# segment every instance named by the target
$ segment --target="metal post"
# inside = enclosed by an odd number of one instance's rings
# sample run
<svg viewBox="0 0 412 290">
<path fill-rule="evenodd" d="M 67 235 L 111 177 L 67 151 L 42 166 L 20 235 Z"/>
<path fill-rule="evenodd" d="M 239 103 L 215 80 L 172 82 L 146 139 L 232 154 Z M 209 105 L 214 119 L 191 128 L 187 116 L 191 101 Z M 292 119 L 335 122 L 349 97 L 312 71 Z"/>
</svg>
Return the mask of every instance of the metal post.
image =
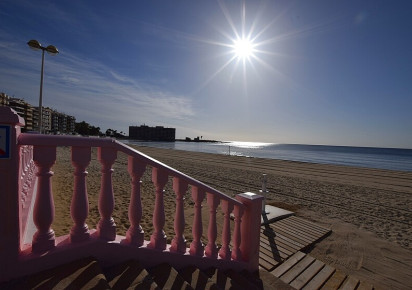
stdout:
<svg viewBox="0 0 412 290">
<path fill-rule="evenodd" d="M 266 203 L 266 196 L 268 192 L 267 189 L 267 174 L 263 174 L 262 183 L 262 190 L 259 191 L 264 198 L 262 202 L 262 213 L 266 213 L 265 209 Z"/>
<path fill-rule="evenodd" d="M 41 135 L 42 131 L 42 96 L 43 82 L 44 64 L 44 54 L 45 50 L 43 48 L 42 50 L 42 57 L 41 74 L 40 88 L 39 105 L 39 132 Z"/>
</svg>

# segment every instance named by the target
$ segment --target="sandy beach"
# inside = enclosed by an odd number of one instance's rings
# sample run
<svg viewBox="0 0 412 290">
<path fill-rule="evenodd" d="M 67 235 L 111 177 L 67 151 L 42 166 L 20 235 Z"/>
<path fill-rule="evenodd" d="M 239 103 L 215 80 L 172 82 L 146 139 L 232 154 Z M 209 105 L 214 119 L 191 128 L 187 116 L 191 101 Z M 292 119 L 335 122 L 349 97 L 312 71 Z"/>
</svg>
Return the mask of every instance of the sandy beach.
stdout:
<svg viewBox="0 0 412 290">
<path fill-rule="evenodd" d="M 249 191 L 257 193 L 261 187 L 263 173 L 267 175 L 269 192 L 266 203 L 297 212 L 296 215 L 332 229 L 332 234 L 309 250 L 310 255 L 362 280 L 371 282 L 379 289 L 408 289 L 412 284 L 412 172 L 405 172 L 296 162 L 231 156 L 144 147 L 138 147 L 140 151 L 231 196 L 240 193 Z M 56 212 L 53 228 L 57 235 L 68 234 L 73 224 L 69 213 L 73 187 L 73 169 L 70 162 L 70 148 L 58 148 L 57 161 L 52 170 L 54 171 L 53 184 Z M 113 215 L 118 228 L 118 234 L 124 235 L 129 226 L 128 211 L 130 196 L 130 177 L 127 171 L 127 156 L 119 153 L 114 167 L 113 184 L 115 195 L 115 207 Z M 95 228 L 99 219 L 98 206 L 98 196 L 100 188 L 100 165 L 96 158 L 96 150 L 93 150 L 87 178 L 88 192 L 90 208 L 87 222 L 90 228 Z M 149 239 L 152 232 L 152 217 L 155 190 L 151 180 L 151 171 L 148 167 L 142 179 L 142 193 L 143 215 L 141 224 L 145 232 L 145 240 Z M 169 242 L 174 237 L 173 228 L 175 205 L 175 195 L 169 182 L 165 189 L 165 208 L 166 220 L 165 229 Z M 185 236 L 189 242 L 191 239 L 191 221 L 193 214 L 193 202 L 188 191 L 185 200 L 185 213 L 186 221 Z"/>
</svg>

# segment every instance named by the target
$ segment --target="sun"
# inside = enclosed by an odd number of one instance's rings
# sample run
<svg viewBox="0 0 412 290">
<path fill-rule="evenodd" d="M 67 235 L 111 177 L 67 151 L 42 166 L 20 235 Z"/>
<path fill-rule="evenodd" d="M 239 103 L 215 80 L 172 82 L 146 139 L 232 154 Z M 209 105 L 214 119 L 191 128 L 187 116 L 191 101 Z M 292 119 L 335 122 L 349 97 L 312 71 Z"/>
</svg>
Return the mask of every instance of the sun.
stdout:
<svg viewBox="0 0 412 290">
<path fill-rule="evenodd" d="M 235 40 L 233 44 L 233 52 L 235 56 L 239 59 L 248 59 L 253 56 L 255 51 L 254 47 L 254 43 L 249 39 L 245 38 L 241 38 L 236 40 Z"/>
</svg>

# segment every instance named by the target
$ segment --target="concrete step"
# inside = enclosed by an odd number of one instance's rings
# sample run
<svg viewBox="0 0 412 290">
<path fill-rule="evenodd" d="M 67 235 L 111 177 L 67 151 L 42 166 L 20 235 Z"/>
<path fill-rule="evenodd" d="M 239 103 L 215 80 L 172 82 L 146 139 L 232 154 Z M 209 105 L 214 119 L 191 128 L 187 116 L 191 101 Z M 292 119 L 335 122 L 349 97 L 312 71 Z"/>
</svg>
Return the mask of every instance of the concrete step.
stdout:
<svg viewBox="0 0 412 290">
<path fill-rule="evenodd" d="M 151 275 L 135 260 L 131 260 L 126 262 L 119 265 L 114 266 L 105 270 L 105 275 L 110 287 L 117 290 L 128 289 L 161 289 L 156 283 Z"/>
<path fill-rule="evenodd" d="M 111 288 L 98 262 L 93 257 L 89 257 L 65 264 L 25 277 L 13 280 L 9 282 L 0 285 L 0 289 L 56 289 L 111 289 Z"/>
<path fill-rule="evenodd" d="M 177 289 L 186 290 L 191 290 L 193 289 L 189 283 L 179 274 L 179 272 L 170 265 L 166 263 L 163 263 L 159 265 L 149 269 L 148 271 L 152 276 L 154 281 L 156 282 L 160 289 L 168 289 L 179 290 Z"/>
<path fill-rule="evenodd" d="M 190 283 L 191 287 L 197 290 L 201 290 L 203 289 L 208 290 L 212 290 L 219 289 L 215 283 L 203 272 L 201 270 L 194 266 L 189 266 L 184 268 L 179 271 L 180 275 L 189 283 Z"/>
</svg>

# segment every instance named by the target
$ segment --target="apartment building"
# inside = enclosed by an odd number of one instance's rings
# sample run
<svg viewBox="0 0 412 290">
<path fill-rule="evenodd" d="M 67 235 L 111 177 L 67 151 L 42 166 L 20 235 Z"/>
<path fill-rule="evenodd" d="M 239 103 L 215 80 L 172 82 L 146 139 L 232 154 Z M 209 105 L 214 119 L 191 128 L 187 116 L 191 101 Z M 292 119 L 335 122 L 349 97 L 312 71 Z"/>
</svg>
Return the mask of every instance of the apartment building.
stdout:
<svg viewBox="0 0 412 290">
<path fill-rule="evenodd" d="M 44 108 L 43 106 L 42 113 L 42 125 L 43 131 L 44 133 L 48 133 L 51 132 L 51 119 L 53 110 L 47 107 L 48 108 Z M 33 127 L 35 131 L 38 131 L 39 129 L 39 107 L 34 107 L 33 112 Z"/>
<path fill-rule="evenodd" d="M 129 138 L 131 139 L 149 141 L 175 141 L 175 133 L 176 129 L 174 128 L 165 128 L 162 126 L 150 127 L 146 125 L 141 125 L 143 126 L 129 126 Z"/>
<path fill-rule="evenodd" d="M 62 113 L 56 111 L 52 111 L 51 116 L 51 132 L 56 133 L 73 133 L 75 130 L 75 117 Z"/>
<path fill-rule="evenodd" d="M 0 94 L 0 106 L 8 106 L 9 104 L 10 97 L 6 94 L 2 92 Z"/>
<path fill-rule="evenodd" d="M 4 93 L 0 93 L 0 106 L 8 106 L 14 109 L 20 116 L 24 118 L 26 124 L 24 128 L 23 127 L 24 131 L 39 131 L 39 117 L 40 113 L 39 107 L 35 107 L 21 99 L 11 97 Z M 59 133 L 70 134 L 75 131 L 75 117 L 62 113 L 56 111 L 52 109 L 47 107 L 43 107 L 42 112 L 42 124 L 43 132 L 47 134 L 50 133 Z"/>
<path fill-rule="evenodd" d="M 25 127 L 22 129 L 25 131 L 32 131 L 33 129 L 33 106 L 21 99 L 9 97 L 8 106 L 14 109 L 20 116 L 24 118 L 25 122 Z"/>
</svg>

